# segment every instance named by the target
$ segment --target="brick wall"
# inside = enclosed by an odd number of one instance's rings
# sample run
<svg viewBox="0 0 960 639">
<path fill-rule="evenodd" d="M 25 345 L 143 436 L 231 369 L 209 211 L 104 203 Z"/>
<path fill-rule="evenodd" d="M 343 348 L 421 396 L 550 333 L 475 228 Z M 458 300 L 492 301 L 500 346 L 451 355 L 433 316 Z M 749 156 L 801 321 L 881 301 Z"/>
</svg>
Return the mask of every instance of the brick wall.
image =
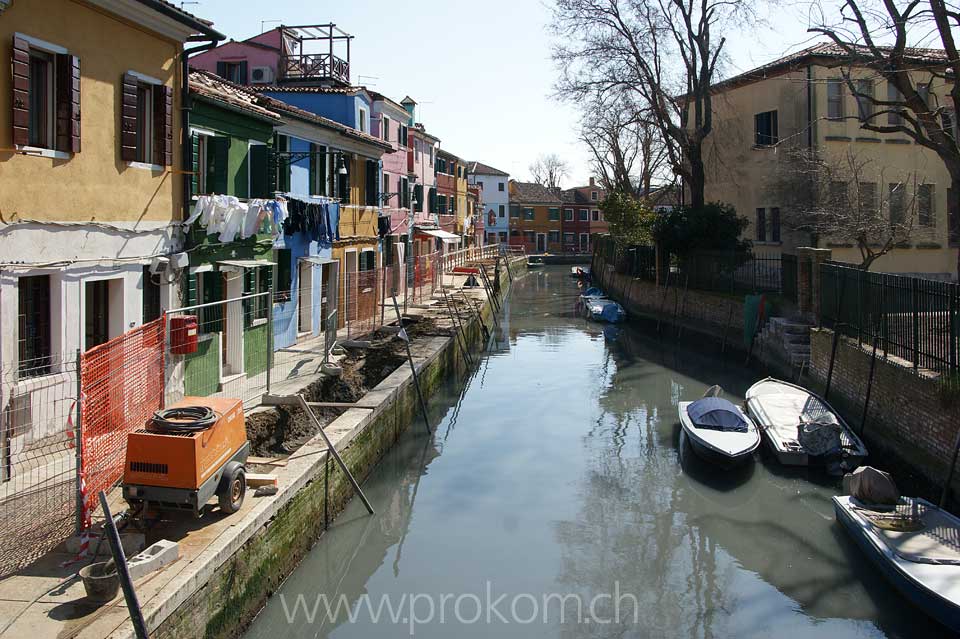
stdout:
<svg viewBox="0 0 960 639">
<path fill-rule="evenodd" d="M 941 485 L 946 478 L 960 422 L 960 398 L 950 399 L 935 376 L 915 373 L 905 361 L 902 366 L 893 358 L 885 362 L 880 351 L 876 363 L 864 438 L 869 448 L 879 448 L 906 463 L 932 482 Z M 871 361 L 872 349 L 860 348 L 854 339 L 841 338 L 838 344 L 831 385 L 829 400 L 845 416 L 852 427 L 859 432 Z M 811 376 L 821 384 L 825 384 L 829 366 L 833 336 L 832 330 L 811 330 Z M 960 496 L 960 478 L 955 478 L 951 489 L 955 500 Z"/>
</svg>

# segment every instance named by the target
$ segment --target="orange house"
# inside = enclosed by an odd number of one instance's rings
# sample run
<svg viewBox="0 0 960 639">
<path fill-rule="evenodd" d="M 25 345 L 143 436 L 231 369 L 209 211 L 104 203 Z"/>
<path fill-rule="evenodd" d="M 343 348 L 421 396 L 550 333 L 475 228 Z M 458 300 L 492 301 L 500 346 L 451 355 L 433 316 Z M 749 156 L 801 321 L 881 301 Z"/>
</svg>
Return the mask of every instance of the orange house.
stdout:
<svg viewBox="0 0 960 639">
<path fill-rule="evenodd" d="M 562 226 L 561 215 L 562 203 L 560 191 L 534 183 L 528 183 L 511 180 L 509 184 L 510 206 L 510 216 L 509 225 L 510 231 L 509 244 L 515 246 L 523 246 L 528 253 L 560 253 L 562 249 Z"/>
</svg>

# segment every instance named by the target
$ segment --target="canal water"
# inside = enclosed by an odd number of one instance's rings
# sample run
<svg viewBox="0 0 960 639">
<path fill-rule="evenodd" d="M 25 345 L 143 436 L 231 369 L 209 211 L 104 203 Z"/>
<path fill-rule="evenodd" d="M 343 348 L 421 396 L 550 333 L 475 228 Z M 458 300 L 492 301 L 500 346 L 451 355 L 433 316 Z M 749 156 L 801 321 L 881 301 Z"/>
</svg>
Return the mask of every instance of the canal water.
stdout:
<svg viewBox="0 0 960 639">
<path fill-rule="evenodd" d="M 567 267 L 551 267 L 515 280 L 495 343 L 466 378 L 452 381 L 430 402 L 435 434 L 428 438 L 417 420 L 363 485 L 377 512 L 371 518 L 355 498 L 250 626 L 248 639 L 292 637 L 664 637 L 668 638 L 937 637 L 946 634 L 892 590 L 834 521 L 830 497 L 839 490 L 839 480 L 812 473 L 786 470 L 764 455 L 741 471 L 726 477 L 699 462 L 680 435 L 676 403 L 699 398 L 706 388 L 718 382 L 735 402 L 755 379 L 738 357 L 723 359 L 716 346 L 696 347 L 651 337 L 648 328 L 587 323 L 573 311 L 578 292 Z"/>
</svg>

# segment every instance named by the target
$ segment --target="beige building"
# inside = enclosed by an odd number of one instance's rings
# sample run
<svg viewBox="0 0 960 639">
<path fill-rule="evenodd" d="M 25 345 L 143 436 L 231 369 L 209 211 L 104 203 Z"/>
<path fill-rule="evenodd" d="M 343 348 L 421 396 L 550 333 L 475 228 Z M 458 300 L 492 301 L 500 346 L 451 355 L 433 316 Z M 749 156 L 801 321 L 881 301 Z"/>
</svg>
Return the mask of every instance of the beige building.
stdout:
<svg viewBox="0 0 960 639">
<path fill-rule="evenodd" d="M 860 185 L 870 179 L 879 206 L 888 207 L 886 194 L 892 183 L 909 183 L 907 197 L 915 218 L 910 240 L 874 263 L 871 270 L 907 273 L 926 273 L 957 278 L 957 237 L 951 238 L 948 206 L 949 174 L 935 152 L 919 146 L 902 133 L 876 133 L 862 129 L 856 116 L 861 106 L 840 75 L 849 69 L 839 48 L 826 42 L 716 84 L 713 101 L 714 127 L 704 151 L 707 173 L 706 200 L 730 203 L 751 222 L 746 232 L 760 252 L 793 252 L 797 246 L 812 243 L 808 235 L 791 229 L 787 215 L 781 215 L 784 202 L 773 186 L 775 172 L 800 148 L 814 149 L 827 159 L 854 156 L 864 162 L 876 177 L 860 177 Z M 868 69 L 854 69 L 850 72 L 860 91 L 871 90 L 876 99 L 886 100 L 891 87 Z M 823 237 L 817 239 L 820 247 L 833 249 L 835 259 L 860 263 L 860 251 L 851 243 Z M 914 83 L 927 84 L 936 104 L 950 104 L 947 86 L 919 70 Z M 880 124 L 886 124 L 888 115 L 883 113 Z"/>
</svg>

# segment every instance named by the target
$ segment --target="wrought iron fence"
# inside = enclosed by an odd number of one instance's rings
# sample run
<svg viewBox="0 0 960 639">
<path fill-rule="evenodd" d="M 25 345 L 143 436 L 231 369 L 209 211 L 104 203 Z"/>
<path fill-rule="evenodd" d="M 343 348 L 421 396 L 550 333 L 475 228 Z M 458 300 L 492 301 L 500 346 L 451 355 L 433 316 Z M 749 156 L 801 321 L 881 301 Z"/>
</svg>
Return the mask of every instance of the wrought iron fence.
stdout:
<svg viewBox="0 0 960 639">
<path fill-rule="evenodd" d="M 876 339 L 878 351 L 885 358 L 892 356 L 909 363 L 914 369 L 926 369 L 955 377 L 960 370 L 960 284 L 892 274 L 865 271 L 850 265 L 827 262 L 820 266 L 820 322 L 871 347 Z"/>
<path fill-rule="evenodd" d="M 798 256 L 793 254 L 783 253 L 780 255 L 781 267 L 781 287 L 783 296 L 787 299 L 796 304 L 798 301 Z"/>
</svg>

